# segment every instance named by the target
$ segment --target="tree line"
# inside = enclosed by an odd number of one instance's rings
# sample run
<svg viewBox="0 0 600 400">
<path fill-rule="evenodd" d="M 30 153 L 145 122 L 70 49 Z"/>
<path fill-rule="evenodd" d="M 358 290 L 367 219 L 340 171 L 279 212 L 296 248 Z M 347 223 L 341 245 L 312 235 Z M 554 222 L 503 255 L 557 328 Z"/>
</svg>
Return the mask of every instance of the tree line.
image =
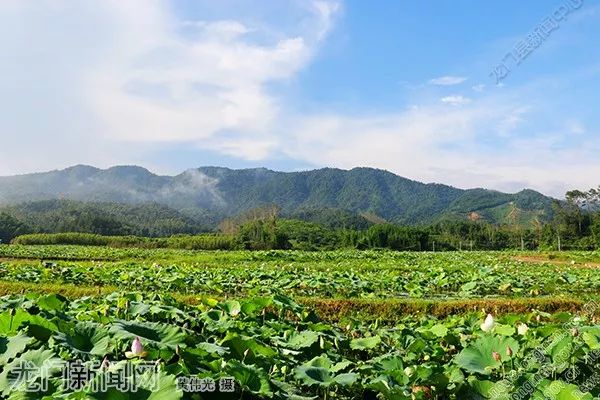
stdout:
<svg viewBox="0 0 600 400">
<path fill-rule="evenodd" d="M 566 201 L 556 201 L 553 206 L 553 215 L 550 220 L 527 227 L 516 225 L 493 225 L 480 220 L 446 220 L 425 226 L 401 226 L 378 221 L 364 223 L 355 221 L 343 212 L 329 210 L 310 214 L 319 216 L 313 222 L 281 215 L 279 207 L 272 205 L 256 208 L 231 218 L 222 219 L 217 232 L 206 233 L 206 227 L 195 227 L 192 220 L 185 220 L 158 206 L 143 206 L 137 214 L 130 214 L 127 223 L 116 218 L 95 214 L 92 208 L 77 213 L 72 209 L 51 214 L 56 221 L 54 230 L 42 230 L 9 213 L 0 212 L 0 239 L 2 243 L 35 244 L 72 244 L 123 247 L 168 247 L 172 248 L 221 250 L 240 249 L 260 250 L 275 249 L 325 250 L 346 248 L 365 249 L 384 248 L 396 250 L 426 251 L 519 249 L 524 250 L 600 250 L 600 188 L 586 191 L 573 190 L 566 193 Z M 162 216 L 159 235 L 146 235 L 147 230 L 156 233 L 148 218 L 143 218 L 143 211 L 149 211 Z M 134 221 L 139 221 L 139 230 L 131 229 Z M 119 223 L 128 226 L 128 230 L 118 229 Z"/>
</svg>

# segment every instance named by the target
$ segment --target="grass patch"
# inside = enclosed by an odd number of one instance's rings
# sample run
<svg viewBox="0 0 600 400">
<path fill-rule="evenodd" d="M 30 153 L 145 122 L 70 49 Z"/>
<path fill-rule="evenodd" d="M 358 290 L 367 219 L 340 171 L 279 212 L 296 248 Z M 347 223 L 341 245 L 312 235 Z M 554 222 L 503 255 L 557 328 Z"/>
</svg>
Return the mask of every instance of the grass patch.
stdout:
<svg viewBox="0 0 600 400">
<path fill-rule="evenodd" d="M 576 312 L 581 310 L 588 299 L 575 299 L 563 297 L 507 298 L 453 300 L 393 299 L 382 300 L 372 299 L 328 299 L 299 297 L 296 301 L 314 310 L 322 320 L 334 322 L 351 317 L 363 320 L 373 320 L 377 319 L 392 322 L 408 315 L 430 315 L 442 318 L 451 315 L 482 311 L 495 314 L 520 313 L 526 313 L 535 310 L 550 312 L 564 311 Z M 102 296 L 120 290 L 111 286 L 81 286 L 65 284 L 43 284 L 0 281 L 0 295 L 36 293 L 48 294 L 55 293 L 70 298 L 77 298 L 87 296 Z M 181 303 L 192 305 L 200 303 L 204 296 L 200 294 L 194 295 L 175 293 L 169 293 Z"/>
<path fill-rule="evenodd" d="M 109 294 L 118 290 L 118 288 L 110 286 L 98 286 L 94 287 L 88 286 L 82 286 L 67 284 L 39 284 L 26 282 L 0 281 L 0 296 L 16 294 L 38 293 L 43 294 L 60 294 L 69 298 L 77 298 L 87 296 L 96 296 Z"/>
<path fill-rule="evenodd" d="M 532 312 L 533 309 L 550 313 L 560 311 L 576 312 L 581 310 L 586 302 L 582 299 L 573 299 L 562 297 L 538 297 L 534 298 L 506 298 L 484 299 L 449 300 L 394 299 L 388 300 L 354 299 L 316 299 L 306 298 L 298 299 L 301 303 L 313 308 L 322 319 L 334 321 L 350 316 L 357 317 L 363 320 L 369 320 L 380 319 L 390 321 L 396 320 L 408 315 L 431 315 L 442 318 L 447 316 L 482 311 L 495 314 L 522 313 Z"/>
</svg>

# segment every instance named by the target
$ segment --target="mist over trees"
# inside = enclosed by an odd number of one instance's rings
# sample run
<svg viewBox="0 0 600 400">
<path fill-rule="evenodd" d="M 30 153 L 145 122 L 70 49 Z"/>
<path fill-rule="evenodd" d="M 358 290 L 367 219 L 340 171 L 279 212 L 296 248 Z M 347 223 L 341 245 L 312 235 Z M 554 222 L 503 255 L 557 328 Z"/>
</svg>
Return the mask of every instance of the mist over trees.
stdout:
<svg viewBox="0 0 600 400">
<path fill-rule="evenodd" d="M 546 222 L 538 221 L 529 225 L 519 224 L 516 218 L 514 224 L 492 224 L 483 219 L 473 218 L 474 211 L 462 217 L 444 218 L 432 224 L 407 226 L 389 223 L 377 216 L 369 213 L 360 214 L 338 209 L 303 209 L 285 214 L 277 204 L 269 204 L 254 208 L 231 217 L 200 210 L 188 212 L 153 203 L 136 205 L 115 203 L 86 203 L 67 200 L 52 200 L 25 203 L 0 209 L 0 240 L 5 244 L 24 234 L 36 234 L 19 238 L 16 242 L 23 244 L 80 244 L 120 246 L 167 247 L 198 249 L 242 249 L 257 250 L 280 249 L 323 250 L 345 248 L 368 249 L 380 248 L 419 251 L 522 249 L 591 250 L 600 249 L 600 189 L 591 189 L 586 191 L 574 190 L 567 192 L 565 201 L 553 201 L 553 217 Z"/>
</svg>

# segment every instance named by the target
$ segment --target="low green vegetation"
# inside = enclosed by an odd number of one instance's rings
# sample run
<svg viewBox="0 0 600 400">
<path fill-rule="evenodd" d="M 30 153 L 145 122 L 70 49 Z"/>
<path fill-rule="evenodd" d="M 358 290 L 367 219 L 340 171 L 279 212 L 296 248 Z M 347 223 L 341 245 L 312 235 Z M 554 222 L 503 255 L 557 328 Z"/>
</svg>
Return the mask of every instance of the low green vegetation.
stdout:
<svg viewBox="0 0 600 400">
<path fill-rule="evenodd" d="M 160 205 L 142 205 L 130 210 L 131 206 L 89 203 L 85 204 L 69 202 L 32 203 L 0 212 L 0 242 L 30 245 L 86 245 L 93 246 L 225 250 L 241 249 L 254 250 L 281 249 L 312 250 L 357 249 L 387 249 L 405 251 L 493 250 L 593 250 L 600 247 L 600 208 L 597 191 L 581 192 L 569 192 L 565 202 L 553 202 L 553 218 L 531 224 L 519 223 L 520 214 L 516 209 L 511 211 L 515 219 L 514 224 L 492 225 L 475 210 L 463 217 L 449 218 L 424 226 L 401 226 L 388 223 L 374 214 L 364 213 L 360 216 L 338 210 L 305 211 L 282 216 L 279 207 L 272 205 L 248 210 L 234 217 L 226 218 L 222 216 L 217 230 L 207 234 L 207 228 L 195 220 L 173 212 Z"/>
<path fill-rule="evenodd" d="M 600 252 L 401 252 L 386 250 L 342 250 L 322 251 L 278 250 L 189 250 L 181 248 L 123 247 L 98 242 L 96 246 L 56 245 L 0 245 L 0 397 L 11 399 L 57 399 L 325 399 L 489 399 L 582 400 L 600 396 L 600 388 L 594 384 L 595 365 L 600 358 L 600 331 L 597 324 L 600 282 Z M 94 374 L 81 386 L 65 386 L 64 371 L 76 360 Z M 25 363 L 31 366 L 54 365 L 43 374 L 32 373 L 19 382 L 12 373 Z M 131 386 L 103 388 L 101 384 L 136 368 L 144 373 L 126 378 Z M 183 383 L 192 378 L 215 383 L 210 394 Z M 234 382 L 233 393 L 221 391 L 220 380 Z"/>
<path fill-rule="evenodd" d="M 24 259 L 11 259 L 0 261 L 0 273 L 3 280 L 39 283 L 60 283 L 90 286 L 109 286 L 127 290 L 153 291 L 157 289 L 186 294 L 201 294 L 225 296 L 246 296 L 281 291 L 295 296 L 325 298 L 406 298 L 459 299 L 464 298 L 575 295 L 592 295 L 600 291 L 600 276 L 595 268 L 587 268 L 584 262 L 533 263 L 508 253 L 472 252 L 454 252 L 428 253 L 377 251 L 334 251 L 326 252 L 272 251 L 200 252 L 180 250 L 138 249 L 118 249 L 70 246 L 66 247 L 0 246 L 0 257 L 19 257 Z"/>
<path fill-rule="evenodd" d="M 600 330 L 593 323 L 593 304 L 579 317 L 565 312 L 550 314 L 537 311 L 494 318 L 481 312 L 438 319 L 430 317 L 407 317 L 391 326 L 377 321 L 369 323 L 351 319 L 336 323 L 321 322 L 310 310 L 281 295 L 222 301 L 208 299 L 194 306 L 180 303 L 167 296 L 115 293 L 105 297 L 70 300 L 54 294 L 0 297 L 0 364 L 0 389 L 7 398 L 18 398 L 28 389 L 35 398 L 54 399 L 194 399 L 198 396 L 177 385 L 178 379 L 191 376 L 216 380 L 233 377 L 235 393 L 213 393 L 214 398 L 277 399 L 323 398 L 346 399 L 366 398 L 419 399 L 511 398 L 513 394 L 527 392 L 525 399 L 591 399 L 599 390 L 591 384 L 585 386 L 599 355 Z M 127 365 L 153 367 L 138 377 L 127 376 L 134 388 L 128 397 L 114 386 L 102 391 L 100 382 L 126 370 Z M 75 359 L 95 374 L 77 387 L 63 385 L 66 363 Z M 33 372 L 19 379 L 8 373 L 27 361 L 34 365 Z M 43 374 L 34 368 L 42 365 L 54 365 Z M 47 383 L 46 389 L 31 389 L 43 382 Z M 535 385 L 523 385 L 529 380 L 535 380 Z"/>
<path fill-rule="evenodd" d="M 105 246 L 117 248 L 121 247 L 144 248 L 165 248 L 195 250 L 231 250 L 240 246 L 237 240 L 234 236 L 226 235 L 208 234 L 196 235 L 179 235 L 166 238 L 151 238 L 132 236 L 107 236 L 85 233 L 57 233 L 55 234 L 30 234 L 19 236 L 12 241 L 13 244 L 20 245 L 69 245 L 92 246 Z"/>
</svg>

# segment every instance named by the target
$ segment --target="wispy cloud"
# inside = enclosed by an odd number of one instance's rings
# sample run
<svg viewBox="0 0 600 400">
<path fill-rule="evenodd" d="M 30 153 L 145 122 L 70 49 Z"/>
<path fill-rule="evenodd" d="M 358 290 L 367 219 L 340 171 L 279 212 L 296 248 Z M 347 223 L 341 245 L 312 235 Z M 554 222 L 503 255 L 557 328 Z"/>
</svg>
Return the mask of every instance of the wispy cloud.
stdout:
<svg viewBox="0 0 600 400">
<path fill-rule="evenodd" d="M 568 133 L 575 135 L 581 135 L 587 132 L 586 128 L 582 122 L 578 120 L 572 119 L 566 122 L 566 129 Z"/>
<path fill-rule="evenodd" d="M 464 82 L 468 79 L 467 77 L 459 76 L 442 76 L 429 80 L 429 82 L 428 83 L 432 85 L 443 86 L 451 86 L 460 84 Z"/>
<path fill-rule="evenodd" d="M 502 137 L 506 137 L 511 136 L 515 132 L 519 125 L 523 123 L 525 119 L 526 114 L 530 112 L 532 108 L 531 106 L 516 106 L 508 110 L 505 115 L 496 126 L 496 130 L 498 134 Z"/>
<path fill-rule="evenodd" d="M 471 99 L 468 98 L 462 95 L 449 95 L 451 96 L 446 96 L 441 98 L 440 101 L 447 104 L 454 106 L 459 106 L 467 104 L 471 102 Z"/>
</svg>

